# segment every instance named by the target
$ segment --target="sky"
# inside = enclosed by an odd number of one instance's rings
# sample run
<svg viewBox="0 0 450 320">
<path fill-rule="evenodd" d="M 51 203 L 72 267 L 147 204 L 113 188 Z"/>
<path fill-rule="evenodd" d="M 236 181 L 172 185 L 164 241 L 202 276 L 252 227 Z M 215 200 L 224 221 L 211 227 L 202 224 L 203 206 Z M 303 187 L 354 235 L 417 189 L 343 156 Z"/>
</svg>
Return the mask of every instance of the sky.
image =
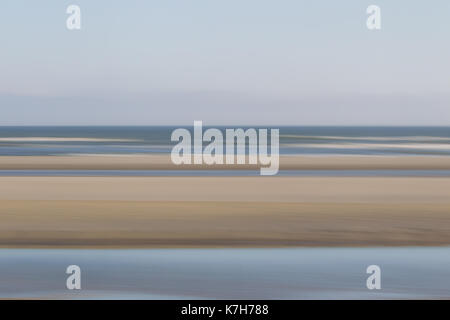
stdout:
<svg viewBox="0 0 450 320">
<path fill-rule="evenodd" d="M 450 125 L 450 0 L 423 1 L 417 0 L 356 0 L 330 1 L 318 0 L 158 0 L 68 0 L 2 0 L 0 10 L 0 125 L 185 125 L 200 120 L 209 125 Z M 66 8 L 73 3 L 81 8 L 81 30 L 67 30 L 66 25 Z M 381 30 L 368 30 L 366 8 L 373 3 L 381 8 Z"/>
</svg>

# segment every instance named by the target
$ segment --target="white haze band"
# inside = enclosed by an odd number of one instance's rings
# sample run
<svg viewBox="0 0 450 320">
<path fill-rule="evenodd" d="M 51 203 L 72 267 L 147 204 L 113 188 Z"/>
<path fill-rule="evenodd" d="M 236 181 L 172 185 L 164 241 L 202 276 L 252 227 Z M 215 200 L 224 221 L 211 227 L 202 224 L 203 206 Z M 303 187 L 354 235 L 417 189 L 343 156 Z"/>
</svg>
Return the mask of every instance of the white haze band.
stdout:
<svg viewBox="0 0 450 320">
<path fill-rule="evenodd" d="M 182 128 L 175 129 L 172 133 L 171 140 L 180 142 L 172 148 L 171 159 L 173 163 L 177 165 L 186 164 L 204 164 L 211 165 L 215 164 L 219 165 L 224 164 L 245 164 L 248 158 L 248 164 L 261 164 L 260 175 L 274 175 L 278 173 L 279 167 L 279 129 L 270 129 L 270 156 L 268 149 L 268 130 L 250 128 L 246 130 L 240 128 L 236 129 L 225 129 L 225 157 L 224 154 L 224 138 L 222 133 L 219 129 L 213 128 L 209 128 L 203 134 L 203 128 L 202 121 L 194 121 L 194 130 L 193 149 L 192 144 L 191 134 L 189 130 Z M 206 146 L 203 150 L 203 142 L 211 142 Z M 247 144 L 245 143 L 248 139 L 248 157 L 246 154 Z M 193 150 L 193 162 L 192 159 L 192 148 Z"/>
</svg>

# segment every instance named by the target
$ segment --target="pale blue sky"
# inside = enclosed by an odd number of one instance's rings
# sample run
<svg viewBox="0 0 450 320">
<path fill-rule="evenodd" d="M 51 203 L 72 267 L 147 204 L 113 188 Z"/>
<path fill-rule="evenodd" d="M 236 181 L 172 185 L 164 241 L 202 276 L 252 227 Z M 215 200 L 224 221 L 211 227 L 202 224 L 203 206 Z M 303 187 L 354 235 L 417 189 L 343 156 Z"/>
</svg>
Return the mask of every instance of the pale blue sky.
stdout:
<svg viewBox="0 0 450 320">
<path fill-rule="evenodd" d="M 25 125 L 192 124 L 194 120 L 203 120 L 205 124 L 342 125 L 450 125 L 450 0 L 421 1 L 401 0 L 392 1 L 254 0 L 163 0 L 156 1 L 70 0 L 2 0 L 0 7 L 0 125 Z M 380 5 L 382 15 L 382 30 L 369 32 L 366 27 L 366 7 L 371 4 Z M 71 4 L 80 5 L 82 13 L 82 31 L 66 30 L 66 7 Z"/>
</svg>

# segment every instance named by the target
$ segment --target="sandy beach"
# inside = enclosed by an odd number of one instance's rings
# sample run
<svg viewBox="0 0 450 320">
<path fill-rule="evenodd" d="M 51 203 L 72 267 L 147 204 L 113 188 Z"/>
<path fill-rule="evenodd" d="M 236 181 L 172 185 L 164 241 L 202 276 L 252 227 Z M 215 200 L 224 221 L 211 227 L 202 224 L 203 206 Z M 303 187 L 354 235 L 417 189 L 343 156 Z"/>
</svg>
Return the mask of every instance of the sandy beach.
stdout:
<svg viewBox="0 0 450 320">
<path fill-rule="evenodd" d="M 278 203 L 242 202 L 187 202 L 105 201 L 2 201 L 0 205 L 2 209 L 0 231 L 0 246 L 5 247 L 224 247 L 321 246 L 434 246 L 450 244 L 450 204 L 425 205 L 365 203 Z"/>
<path fill-rule="evenodd" d="M 81 247 L 85 248 L 108 247 L 263 247 L 306 246 L 435 246 L 450 244 L 450 178 L 348 177 L 0 177 L 0 247 Z"/>
<path fill-rule="evenodd" d="M 60 177 L 2 176 L 0 180 L 0 247 L 125 247 L 250 247 L 307 246 L 437 246 L 450 244 L 450 177 L 328 177 L 324 176 L 302 177 L 291 176 L 219 177 L 136 177 L 116 176 L 104 177 L 86 176 Z M 190 169 L 250 169 L 250 166 L 217 167 L 203 166 L 173 166 L 168 155 L 136 156 L 97 156 L 60 156 L 0 157 L 0 170 L 55 170 L 161 170 Z M 378 156 L 281 156 L 281 170 L 384 170 L 450 170 L 450 161 L 445 157 L 408 156 L 404 157 Z"/>
</svg>

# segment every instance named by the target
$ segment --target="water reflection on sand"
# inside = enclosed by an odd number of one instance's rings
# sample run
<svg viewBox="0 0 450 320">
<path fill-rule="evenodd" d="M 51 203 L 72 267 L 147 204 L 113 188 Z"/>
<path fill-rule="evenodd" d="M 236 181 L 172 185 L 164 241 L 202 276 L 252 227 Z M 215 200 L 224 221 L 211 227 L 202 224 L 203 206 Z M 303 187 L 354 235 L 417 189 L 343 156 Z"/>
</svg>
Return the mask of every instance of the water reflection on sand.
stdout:
<svg viewBox="0 0 450 320">
<path fill-rule="evenodd" d="M 450 298 L 450 247 L 406 248 L 328 248 L 244 249 L 138 249 L 134 250 L 28 249 L 0 249 L 0 298 L 24 298 L 145 299 L 343 299 Z M 66 267 L 72 264 L 80 265 L 82 272 L 82 291 L 70 291 L 66 289 Z M 380 265 L 382 272 L 382 290 L 366 290 L 366 267 L 373 264 Z"/>
</svg>

